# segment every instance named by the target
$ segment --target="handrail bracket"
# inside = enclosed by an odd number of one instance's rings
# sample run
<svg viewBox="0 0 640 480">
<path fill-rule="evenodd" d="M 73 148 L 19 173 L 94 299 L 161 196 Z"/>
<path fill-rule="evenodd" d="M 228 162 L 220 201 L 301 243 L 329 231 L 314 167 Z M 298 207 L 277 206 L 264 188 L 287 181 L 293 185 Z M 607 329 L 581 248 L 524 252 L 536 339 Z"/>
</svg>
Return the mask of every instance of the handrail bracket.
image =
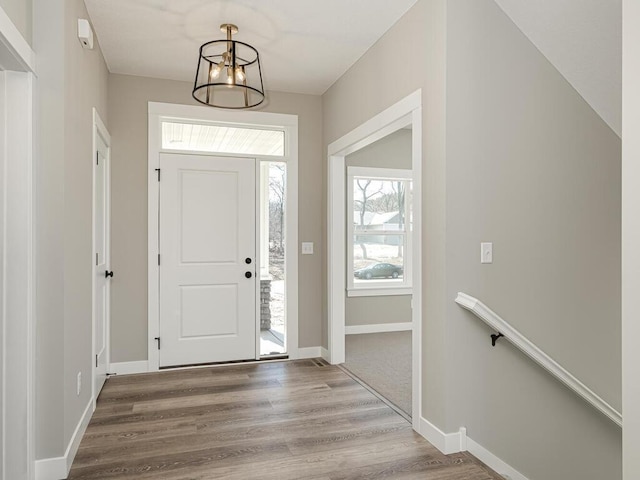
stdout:
<svg viewBox="0 0 640 480">
<path fill-rule="evenodd" d="M 497 334 L 492 334 L 490 335 L 492 342 L 492 346 L 495 347 L 497 342 L 499 338 L 504 337 L 504 335 L 503 334 L 498 332 Z"/>
</svg>

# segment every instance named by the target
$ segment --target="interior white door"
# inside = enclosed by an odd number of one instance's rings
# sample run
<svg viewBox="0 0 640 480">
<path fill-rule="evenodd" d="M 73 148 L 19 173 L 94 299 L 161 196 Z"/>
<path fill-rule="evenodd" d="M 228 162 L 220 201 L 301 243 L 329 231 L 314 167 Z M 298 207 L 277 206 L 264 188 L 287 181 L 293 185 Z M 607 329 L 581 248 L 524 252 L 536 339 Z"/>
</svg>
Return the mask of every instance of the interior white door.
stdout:
<svg viewBox="0 0 640 480">
<path fill-rule="evenodd" d="M 107 378 L 109 307 L 109 282 L 114 273 L 109 271 L 110 263 L 109 230 L 110 226 L 109 211 L 110 188 L 109 181 L 110 162 L 109 147 L 100 134 L 96 134 L 96 146 L 94 170 L 94 245 L 95 249 L 94 284 L 94 323 L 93 327 L 95 360 L 94 365 L 93 385 L 95 402 Z"/>
<path fill-rule="evenodd" d="M 159 363 L 160 367 L 253 359 L 256 351 L 256 304 L 255 159 L 171 154 L 160 154 L 161 179 L 160 186 L 160 314 Z"/>
</svg>

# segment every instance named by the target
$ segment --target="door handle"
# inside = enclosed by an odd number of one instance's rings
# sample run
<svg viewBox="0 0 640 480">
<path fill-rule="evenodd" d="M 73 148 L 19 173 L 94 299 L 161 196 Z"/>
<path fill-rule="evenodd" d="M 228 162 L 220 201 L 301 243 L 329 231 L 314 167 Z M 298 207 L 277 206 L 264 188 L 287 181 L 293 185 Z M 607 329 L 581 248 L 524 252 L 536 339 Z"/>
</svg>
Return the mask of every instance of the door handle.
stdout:
<svg viewBox="0 0 640 480">
<path fill-rule="evenodd" d="M 252 273 L 248 271 L 246 272 L 245 273 L 245 277 L 249 279 L 250 278 L 252 277 Z"/>
<path fill-rule="evenodd" d="M 109 270 L 105 271 L 105 278 L 113 277 L 114 273 L 113 271 L 107 271 Z"/>
<path fill-rule="evenodd" d="M 251 264 L 252 263 L 252 259 L 249 257 L 248 256 L 245 260 L 246 265 L 247 264 Z"/>
</svg>

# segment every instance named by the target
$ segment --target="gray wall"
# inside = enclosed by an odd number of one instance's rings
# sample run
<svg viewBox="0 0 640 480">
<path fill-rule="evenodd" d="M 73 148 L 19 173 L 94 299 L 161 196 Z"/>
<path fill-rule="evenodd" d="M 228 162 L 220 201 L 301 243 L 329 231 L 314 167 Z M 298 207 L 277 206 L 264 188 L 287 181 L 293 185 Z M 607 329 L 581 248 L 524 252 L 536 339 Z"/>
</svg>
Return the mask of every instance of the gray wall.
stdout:
<svg viewBox="0 0 640 480">
<path fill-rule="evenodd" d="M 345 326 L 391 323 L 412 322 L 411 303 L 411 295 L 386 296 L 356 297 L 347 297 L 345 304 Z M 383 168 L 412 169 L 412 137 L 410 129 L 401 129 L 346 157 L 345 162 L 347 167 L 353 166 Z"/>
<path fill-rule="evenodd" d="M 32 0 L 0 0 L 0 6 L 5 12 L 28 43 L 32 45 L 32 24 L 33 20 L 32 9 L 33 9 Z"/>
<path fill-rule="evenodd" d="M 172 81 L 111 74 L 109 78 L 109 119 L 112 142 L 112 268 L 119 274 L 112 284 L 111 311 L 112 320 L 111 337 L 112 362 L 147 360 L 147 172 L 148 150 L 147 110 L 149 101 L 186 104 L 196 104 L 191 97 L 192 83 Z M 321 250 L 323 241 L 320 218 L 322 191 L 321 176 L 322 126 L 320 97 L 314 96 L 268 92 L 267 103 L 262 110 L 275 113 L 297 114 L 299 119 L 299 241 L 315 242 L 316 252 Z M 299 347 L 318 346 L 321 340 L 321 254 L 299 256 Z"/>
<path fill-rule="evenodd" d="M 345 307 L 345 326 L 374 325 L 392 323 L 406 323 L 412 321 L 411 299 L 411 295 L 402 295 L 392 296 L 383 296 L 347 297 Z"/>
<path fill-rule="evenodd" d="M 345 157 L 345 162 L 346 166 L 405 169 L 412 170 L 412 134 L 411 129 L 406 128 L 397 131 Z"/>
<path fill-rule="evenodd" d="M 96 107 L 106 122 L 107 116 L 107 70 L 99 46 L 91 51 L 82 49 L 76 37 L 76 22 L 79 17 L 87 18 L 83 0 L 34 0 L 34 49 L 38 57 L 38 108 L 39 142 L 37 160 L 36 292 L 37 324 L 36 401 L 37 458 L 57 457 L 62 455 L 91 397 L 92 351 L 91 313 L 92 239 L 92 107 Z M 82 371 L 83 385 L 81 396 L 76 396 L 76 375 Z"/>
<path fill-rule="evenodd" d="M 325 146 L 416 89 L 422 87 L 424 112 L 424 264 L 423 415 L 448 433 L 467 426 L 469 436 L 533 480 L 621 478 L 621 439 L 620 430 L 507 344 L 491 349 L 488 329 L 453 302 L 457 290 L 479 297 L 618 409 L 620 402 L 620 140 L 491 0 L 420 1 L 324 95 Z M 398 76 L 376 68 L 380 57 L 412 65 L 412 75 Z M 494 264 L 480 265 L 478 255 L 480 241 L 494 241 Z M 412 49 L 398 50 L 396 45 L 412 45 Z"/>
<path fill-rule="evenodd" d="M 449 1 L 448 15 L 447 126 L 447 298 L 453 299 L 459 290 L 481 299 L 619 411 L 621 402 L 620 245 L 621 145 L 618 137 L 492 1 Z M 447 314 L 448 338 L 466 346 L 462 351 L 450 352 L 446 361 L 455 369 L 466 368 L 469 380 L 451 383 L 447 430 L 466 425 L 471 438 L 481 438 L 483 445 L 502 458 L 509 459 L 532 479 L 580 478 L 585 479 L 620 478 L 620 430 L 510 347 L 491 349 L 487 337 L 489 330 L 450 301 Z M 481 240 L 494 242 L 494 264 L 481 266 L 477 254 Z M 526 451 L 534 448 L 538 458 L 562 458 L 562 462 L 528 462 Z M 527 432 L 520 442 L 512 442 L 515 432 Z M 471 397 L 487 400 L 468 403 Z"/>
</svg>

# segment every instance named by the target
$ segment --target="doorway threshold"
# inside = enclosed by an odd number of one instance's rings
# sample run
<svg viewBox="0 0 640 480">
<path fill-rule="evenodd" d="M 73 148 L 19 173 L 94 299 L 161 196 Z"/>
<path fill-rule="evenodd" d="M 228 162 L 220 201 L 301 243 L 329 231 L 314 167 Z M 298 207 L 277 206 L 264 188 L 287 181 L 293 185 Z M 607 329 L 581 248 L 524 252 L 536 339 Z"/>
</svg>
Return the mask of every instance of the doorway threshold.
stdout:
<svg viewBox="0 0 640 480">
<path fill-rule="evenodd" d="M 289 355 L 275 355 L 273 356 L 264 356 L 259 359 L 252 359 L 232 361 L 218 362 L 204 363 L 175 366 L 168 366 L 159 368 L 160 371 L 167 371 L 188 369 L 201 368 L 221 367 L 226 366 L 244 364 L 253 364 L 289 360 Z"/>
</svg>

